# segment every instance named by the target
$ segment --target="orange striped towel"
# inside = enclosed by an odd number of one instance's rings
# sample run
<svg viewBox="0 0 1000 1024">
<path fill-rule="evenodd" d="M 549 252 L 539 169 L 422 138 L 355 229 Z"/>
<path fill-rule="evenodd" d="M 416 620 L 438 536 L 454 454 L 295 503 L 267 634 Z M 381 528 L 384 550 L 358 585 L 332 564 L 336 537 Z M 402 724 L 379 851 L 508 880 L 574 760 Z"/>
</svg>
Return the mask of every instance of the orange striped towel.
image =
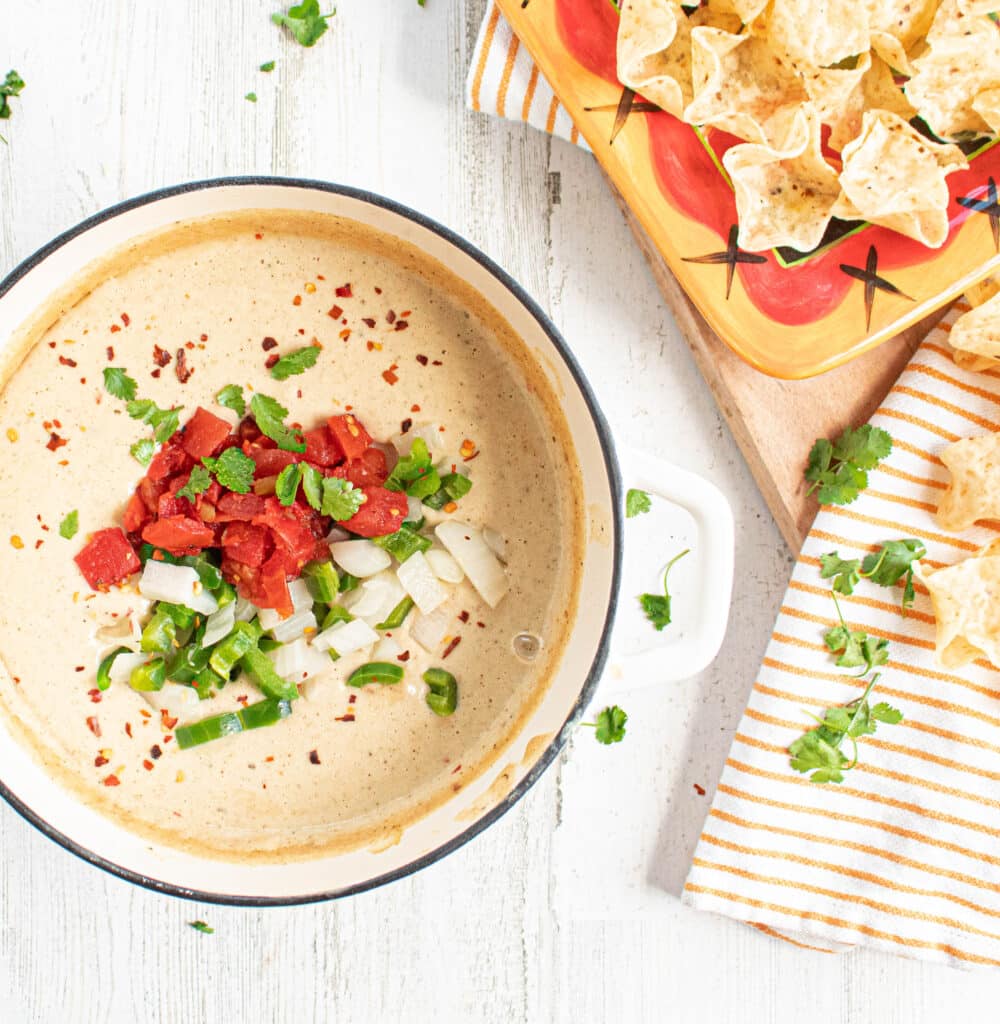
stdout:
<svg viewBox="0 0 1000 1024">
<path fill-rule="evenodd" d="M 540 129 L 587 148 L 575 125 L 547 82 L 494 3 L 490 0 L 478 37 L 467 81 L 467 102 L 472 109 L 504 117 L 518 118 Z"/>
</svg>

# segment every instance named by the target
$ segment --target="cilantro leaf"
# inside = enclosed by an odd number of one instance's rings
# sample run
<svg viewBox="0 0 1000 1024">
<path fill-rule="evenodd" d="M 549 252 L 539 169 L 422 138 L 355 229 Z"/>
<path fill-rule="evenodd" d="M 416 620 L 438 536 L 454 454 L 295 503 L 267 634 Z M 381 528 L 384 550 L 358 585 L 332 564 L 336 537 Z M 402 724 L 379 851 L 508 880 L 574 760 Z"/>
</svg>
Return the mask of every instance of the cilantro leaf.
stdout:
<svg viewBox="0 0 1000 1024">
<path fill-rule="evenodd" d="M 272 23 L 286 27 L 300 44 L 305 47 L 312 47 L 328 29 L 327 20 L 336 13 L 335 9 L 325 15 L 320 14 L 319 0 L 304 0 L 300 4 L 291 6 L 286 14 L 276 13 L 271 16 Z"/>
<path fill-rule="evenodd" d="M 627 490 L 625 507 L 627 518 L 632 518 L 650 511 L 651 505 L 650 497 L 645 491 L 635 488 Z"/>
<path fill-rule="evenodd" d="M 250 92 L 245 95 L 245 100 L 253 103 L 257 103 L 257 96 L 255 92 Z"/>
<path fill-rule="evenodd" d="M 912 605 L 915 598 L 915 589 L 913 585 L 913 563 L 926 556 L 926 549 L 921 541 L 911 538 L 886 542 L 879 551 L 867 555 L 861 564 L 861 575 L 882 586 L 893 586 L 901 579 L 905 577 L 904 591 L 901 604 L 904 610 Z"/>
<path fill-rule="evenodd" d="M 143 438 L 133 444 L 130 448 L 130 453 L 143 467 L 147 467 L 152 460 L 155 450 L 155 442 L 151 439 L 147 438 Z"/>
<path fill-rule="evenodd" d="M 233 411 L 241 418 L 246 414 L 246 405 L 242 387 L 234 384 L 224 386 L 216 395 L 215 399 L 218 404 Z"/>
<path fill-rule="evenodd" d="M 74 510 L 67 514 L 60 524 L 59 529 L 60 536 L 66 539 L 72 539 L 78 531 L 79 527 L 79 519 L 78 510 Z"/>
<path fill-rule="evenodd" d="M 133 419 L 137 419 L 145 422 L 149 422 L 150 418 L 158 409 L 156 403 L 148 399 L 134 399 L 128 401 L 126 407 L 127 414 Z"/>
<path fill-rule="evenodd" d="M 845 595 L 852 595 L 855 586 L 859 581 L 859 572 L 861 564 L 859 560 L 841 560 L 837 551 L 820 556 L 821 566 L 820 576 L 824 579 L 834 578 L 833 588 L 836 592 Z"/>
<path fill-rule="evenodd" d="M 885 430 L 866 424 L 855 429 L 846 428 L 834 443 L 822 437 L 815 442 L 809 454 L 804 478 L 812 484 L 808 493 L 816 491 L 819 504 L 850 504 L 868 485 L 867 471 L 872 469 L 892 451 L 892 439 Z"/>
<path fill-rule="evenodd" d="M 265 73 L 269 73 L 273 71 L 275 67 L 275 60 L 270 60 L 260 65 L 259 70 Z"/>
<path fill-rule="evenodd" d="M 302 489 L 308 503 L 314 509 L 321 510 L 323 501 L 323 475 L 314 467 L 302 462 Z"/>
<path fill-rule="evenodd" d="M 835 663 L 838 667 L 853 668 L 865 666 L 861 675 L 865 675 L 875 667 L 888 663 L 888 641 L 883 638 L 871 637 L 866 632 L 850 630 L 844 626 L 838 626 L 828 631 L 824 636 L 824 641 L 828 649 L 833 653 L 841 652 Z"/>
<path fill-rule="evenodd" d="M 306 369 L 313 367 L 317 361 L 321 349 L 315 345 L 310 345 L 296 350 L 280 358 L 270 370 L 271 376 L 277 380 L 285 380 L 290 376 L 304 373 Z"/>
<path fill-rule="evenodd" d="M 25 86 L 25 83 L 16 70 L 11 69 L 7 73 L 4 80 L 0 85 L 0 119 L 7 120 L 12 116 L 12 110 L 9 104 L 9 98 L 18 96 Z"/>
<path fill-rule="evenodd" d="M 671 621 L 671 598 L 668 588 L 667 579 L 672 566 L 688 553 L 690 549 L 686 549 L 670 560 L 664 570 L 663 579 L 664 595 L 642 594 L 639 598 L 640 603 L 647 617 L 657 631 L 662 631 Z"/>
<path fill-rule="evenodd" d="M 622 741 L 625 735 L 628 716 L 626 712 L 618 706 L 614 705 L 603 709 L 597 716 L 597 720 L 592 725 L 595 729 L 595 737 L 599 743 L 608 745 Z M 588 726 L 592 723 L 582 723 Z"/>
<path fill-rule="evenodd" d="M 307 449 L 301 433 L 286 426 L 283 422 L 289 411 L 274 398 L 258 393 L 253 395 L 250 404 L 251 413 L 262 432 L 276 442 L 279 448 L 283 450 L 303 453 Z"/>
<path fill-rule="evenodd" d="M 161 409 L 154 401 L 147 399 L 131 399 L 126 406 L 126 411 L 130 417 L 148 424 L 153 427 L 155 442 L 164 443 L 176 432 L 179 426 L 179 415 L 184 407 L 180 406 L 169 409 Z"/>
<path fill-rule="evenodd" d="M 220 485 L 237 493 L 246 494 L 252 490 L 256 463 L 235 446 L 224 450 L 217 458 L 203 457 L 202 462 L 215 476 Z"/>
<path fill-rule="evenodd" d="M 349 519 L 358 511 L 365 500 L 365 494 L 348 481 L 337 477 L 328 477 L 323 479 L 323 497 L 321 511 L 323 515 L 329 516 L 338 521 L 344 521 Z"/>
<path fill-rule="evenodd" d="M 137 390 L 137 384 L 135 380 L 127 375 L 125 369 L 120 367 L 105 367 L 103 371 L 104 385 L 108 393 L 117 398 L 129 401 L 134 400 Z"/>
<path fill-rule="evenodd" d="M 211 483 L 211 476 L 208 470 L 201 466 L 194 466 L 191 471 L 188 481 L 176 493 L 176 498 L 185 498 L 193 502 L 197 496 L 207 490 Z"/>
<path fill-rule="evenodd" d="M 289 506 L 293 504 L 301 482 L 303 478 L 303 463 L 292 463 L 282 469 L 275 483 L 275 493 L 278 500 L 282 505 Z"/>
<path fill-rule="evenodd" d="M 438 472 L 432 465 L 430 453 L 426 443 L 422 438 L 418 437 L 413 440 L 409 454 L 400 458 L 384 485 L 387 489 L 408 494 L 421 499 L 428 497 L 436 493 L 441 486 L 441 480 Z"/>
<path fill-rule="evenodd" d="M 870 713 L 873 720 L 889 724 L 898 724 L 903 718 L 902 713 L 897 709 L 884 702 L 880 702 L 873 707 Z"/>
<path fill-rule="evenodd" d="M 195 930 L 203 934 L 214 934 L 215 929 L 208 926 L 206 922 L 199 920 L 195 921 L 189 922 L 189 926 Z"/>
</svg>

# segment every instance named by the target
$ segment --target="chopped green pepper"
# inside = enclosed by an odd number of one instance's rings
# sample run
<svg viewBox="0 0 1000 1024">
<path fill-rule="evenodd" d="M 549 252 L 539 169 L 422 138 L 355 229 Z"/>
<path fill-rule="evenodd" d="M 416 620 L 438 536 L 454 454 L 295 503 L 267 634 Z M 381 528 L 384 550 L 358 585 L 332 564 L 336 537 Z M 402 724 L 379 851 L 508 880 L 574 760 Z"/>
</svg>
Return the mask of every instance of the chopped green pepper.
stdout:
<svg viewBox="0 0 1000 1024">
<path fill-rule="evenodd" d="M 284 645 L 281 642 L 271 637 L 263 634 L 258 641 L 258 648 L 265 653 L 276 650 Z"/>
<path fill-rule="evenodd" d="M 331 561 L 314 561 L 306 565 L 301 572 L 314 600 L 328 604 L 335 601 L 340 589 L 340 582 L 338 573 Z"/>
<path fill-rule="evenodd" d="M 387 551 L 400 562 L 404 562 L 417 551 L 426 552 L 432 545 L 431 540 L 421 536 L 414 530 L 404 524 L 394 533 L 380 537 L 372 538 L 373 543 Z"/>
<path fill-rule="evenodd" d="M 400 665 L 386 662 L 371 662 L 362 665 L 351 674 L 347 681 L 347 686 L 362 687 L 371 683 L 388 684 L 397 684 L 403 679 L 404 671 Z"/>
<path fill-rule="evenodd" d="M 212 696 L 214 691 L 222 688 L 228 680 L 214 672 L 209 666 L 199 672 L 190 683 L 197 693 L 200 700 L 207 699 Z"/>
<path fill-rule="evenodd" d="M 97 685 L 98 689 L 103 691 L 108 689 L 111 685 L 110 672 L 113 663 L 120 654 L 129 654 L 133 653 L 128 647 L 120 646 L 108 654 L 100 663 L 97 670 Z"/>
<path fill-rule="evenodd" d="M 144 692 L 158 691 L 162 689 L 166 680 L 165 664 L 163 658 L 157 657 L 134 669 L 130 677 L 130 685 L 132 689 Z"/>
<path fill-rule="evenodd" d="M 408 596 L 402 599 L 389 614 L 384 621 L 376 625 L 375 629 L 382 630 L 387 630 L 396 629 L 400 627 L 414 606 L 414 600 Z"/>
<path fill-rule="evenodd" d="M 436 714 L 443 717 L 450 716 L 456 710 L 458 690 L 456 678 L 449 672 L 440 668 L 430 668 L 422 675 L 429 688 L 426 700 L 428 707 Z"/>
<path fill-rule="evenodd" d="M 208 664 L 218 675 L 227 677 L 240 660 L 251 650 L 255 648 L 260 637 L 259 628 L 252 623 L 237 622 L 231 632 L 213 648 Z"/>
<path fill-rule="evenodd" d="M 338 622 L 348 622 L 353 621 L 353 617 L 349 611 L 343 606 L 338 604 L 331 605 L 322 623 L 321 630 L 326 630 Z"/>
<path fill-rule="evenodd" d="M 216 598 L 219 608 L 223 608 L 234 602 L 237 596 L 235 588 L 227 582 L 223 581 L 219 588 L 214 591 L 214 597 Z"/>
<path fill-rule="evenodd" d="M 345 572 L 340 576 L 340 593 L 343 594 L 355 590 L 360 584 L 361 580 L 357 577 Z"/>
<path fill-rule="evenodd" d="M 198 642 L 193 642 L 177 651 L 167 664 L 166 673 L 168 679 L 181 683 L 192 683 L 198 675 L 202 671 L 208 666 L 212 649 L 203 647 Z"/>
<path fill-rule="evenodd" d="M 141 650 L 145 652 L 172 653 L 177 645 L 177 625 L 168 611 L 157 606 L 156 610 L 143 630 L 141 640 Z"/>
<path fill-rule="evenodd" d="M 174 734 L 179 748 L 185 749 L 243 731 L 274 725 L 291 714 L 291 708 L 288 702 L 268 699 L 248 706 L 236 712 L 228 712 L 177 728 Z"/>
<path fill-rule="evenodd" d="M 414 480 L 406 486 L 406 494 L 420 500 L 435 493 L 441 487 L 441 478 L 436 468 L 430 467 L 423 475 Z"/>
<path fill-rule="evenodd" d="M 251 680 L 266 696 L 281 700 L 292 700 L 299 696 L 297 686 L 293 681 L 282 678 L 277 672 L 271 660 L 260 650 L 255 647 L 243 655 L 240 664 Z"/>
<path fill-rule="evenodd" d="M 198 613 L 184 606 L 163 601 L 156 603 L 156 612 L 162 611 L 170 617 L 177 626 L 183 629 L 188 629 L 194 626 Z"/>
<path fill-rule="evenodd" d="M 440 510 L 450 501 L 458 501 L 471 490 L 472 482 L 468 477 L 456 472 L 445 475 L 441 480 L 441 487 L 433 494 L 423 499 L 423 503 L 432 509 Z"/>
</svg>

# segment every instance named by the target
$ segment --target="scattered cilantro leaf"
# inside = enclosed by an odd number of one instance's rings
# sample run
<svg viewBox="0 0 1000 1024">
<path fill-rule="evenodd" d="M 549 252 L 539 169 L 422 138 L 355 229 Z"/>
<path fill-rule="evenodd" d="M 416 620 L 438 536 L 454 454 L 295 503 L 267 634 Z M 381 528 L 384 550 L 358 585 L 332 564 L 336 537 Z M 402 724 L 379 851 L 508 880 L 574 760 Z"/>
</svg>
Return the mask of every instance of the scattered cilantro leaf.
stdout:
<svg viewBox="0 0 1000 1024">
<path fill-rule="evenodd" d="M 149 438 L 143 438 L 133 444 L 130 448 L 130 453 L 143 467 L 147 467 L 152 460 L 155 450 L 155 442 Z"/>
<path fill-rule="evenodd" d="M 7 73 L 4 80 L 0 85 L 0 119 L 7 120 L 12 116 L 12 109 L 9 104 L 9 98 L 18 96 L 25 86 L 25 83 L 16 70 L 11 69 Z"/>
<path fill-rule="evenodd" d="M 913 562 L 918 561 L 926 555 L 926 549 L 921 541 L 911 538 L 886 542 L 879 551 L 866 556 L 862 562 L 861 575 L 882 586 L 893 586 L 901 579 L 905 577 L 904 591 L 901 603 L 903 610 L 911 606 L 915 598 L 915 590 L 913 584 Z"/>
<path fill-rule="evenodd" d="M 234 384 L 224 386 L 216 395 L 214 400 L 221 406 L 229 409 L 235 412 L 241 418 L 246 414 L 246 405 L 242 387 Z"/>
<path fill-rule="evenodd" d="M 272 14 L 271 19 L 274 24 L 287 28 L 298 42 L 305 47 L 312 47 L 329 28 L 327 20 L 336 13 L 335 9 L 325 15 L 321 14 L 318 0 L 304 0 L 300 4 L 291 6 L 285 14 L 279 13 Z"/>
<path fill-rule="evenodd" d="M 303 463 L 292 463 L 282 469 L 275 483 L 275 494 L 281 504 L 288 507 L 294 503 L 303 475 Z"/>
<path fill-rule="evenodd" d="M 268 73 L 272 72 L 274 70 L 276 61 L 270 60 L 260 65 L 259 69 L 261 72 Z"/>
<path fill-rule="evenodd" d="M 302 486 L 303 492 L 309 505 L 318 511 L 322 509 L 323 499 L 323 475 L 314 467 L 302 462 Z"/>
<path fill-rule="evenodd" d="M 875 668 L 888 662 L 889 653 L 887 640 L 870 636 L 864 631 L 851 630 L 845 621 L 835 592 L 832 596 L 840 624 L 827 631 L 824 635 L 824 642 L 831 653 L 840 654 L 835 663 L 838 667 L 857 668 L 865 666 L 859 676 L 865 676 Z"/>
<path fill-rule="evenodd" d="M 818 725 L 793 742 L 788 749 L 792 767 L 799 772 L 810 773 L 810 781 L 816 783 L 842 783 L 846 771 L 853 769 L 858 763 L 858 738 L 876 733 L 877 723 L 896 724 L 902 720 L 901 711 L 881 702 L 871 709 L 868 699 L 879 677 L 876 673 L 868 683 L 862 696 L 844 706 L 827 708 L 821 718 L 816 718 Z M 846 738 L 851 742 L 852 755 L 849 759 L 840 748 Z"/>
<path fill-rule="evenodd" d="M 310 368 L 315 365 L 321 349 L 315 345 L 310 345 L 296 350 L 280 358 L 270 370 L 271 376 L 277 380 L 285 380 L 290 376 L 304 373 L 306 369 Z"/>
<path fill-rule="evenodd" d="M 607 745 L 622 741 L 625 735 L 628 716 L 626 712 L 618 706 L 614 705 L 604 709 L 598 714 L 595 726 L 595 736 L 598 742 Z"/>
<path fill-rule="evenodd" d="M 245 494 L 251 492 L 256 464 L 238 448 L 233 447 L 224 450 L 217 458 L 203 457 L 202 462 L 215 476 L 220 485 L 237 493 Z"/>
<path fill-rule="evenodd" d="M 859 581 L 860 560 L 841 560 L 837 551 L 820 556 L 821 566 L 820 576 L 824 579 L 834 579 L 833 590 L 844 595 L 851 595 L 855 586 Z"/>
<path fill-rule="evenodd" d="M 169 409 L 161 409 L 154 401 L 147 399 L 131 399 L 126 406 L 126 411 L 130 417 L 148 424 L 154 429 L 154 437 L 157 443 L 164 443 L 175 433 L 179 426 L 179 415 L 183 407 L 179 406 Z"/>
<path fill-rule="evenodd" d="M 135 399 L 137 384 L 135 380 L 127 375 L 125 369 L 120 367 L 105 367 L 103 371 L 105 390 L 114 397 L 128 401 Z"/>
<path fill-rule="evenodd" d="M 133 419 L 137 419 L 145 422 L 149 422 L 150 418 L 158 409 L 156 403 L 148 399 L 134 399 L 128 401 L 126 407 L 127 414 Z"/>
<path fill-rule="evenodd" d="M 189 926 L 195 930 L 203 934 L 214 934 L 214 928 L 210 927 L 207 923 L 201 920 L 197 920 L 189 923 Z"/>
<path fill-rule="evenodd" d="M 329 516 L 338 521 L 344 521 L 349 519 L 359 510 L 365 499 L 364 493 L 348 481 L 337 477 L 328 477 L 323 479 L 323 497 L 321 511 L 323 515 Z"/>
<path fill-rule="evenodd" d="M 855 429 L 846 428 L 834 443 L 822 437 L 814 443 L 809 456 L 804 478 L 812 484 L 807 493 L 816 491 L 819 504 L 850 504 L 868 485 L 867 471 L 872 469 L 892 451 L 892 437 L 884 430 L 866 424 Z"/>
<path fill-rule="evenodd" d="M 252 398 L 250 404 L 251 413 L 262 433 L 274 440 L 281 450 L 303 453 L 307 447 L 301 433 L 286 426 L 283 421 L 288 415 L 288 411 L 275 399 L 257 392 Z"/>
<path fill-rule="evenodd" d="M 626 518 L 632 518 L 650 511 L 651 506 L 650 497 L 645 491 L 638 489 L 628 489 L 626 496 Z"/>
<path fill-rule="evenodd" d="M 78 510 L 74 510 L 67 514 L 60 524 L 59 529 L 60 536 L 66 539 L 72 539 L 78 531 L 79 527 L 79 519 Z"/>
<path fill-rule="evenodd" d="M 249 92 L 244 96 L 245 100 L 253 103 L 257 103 L 257 96 L 255 92 Z"/>
<path fill-rule="evenodd" d="M 671 598 L 668 588 L 668 576 L 673 565 L 688 553 L 690 549 L 685 549 L 668 562 L 663 574 L 663 582 L 664 594 L 642 594 L 639 598 L 642 607 L 647 617 L 657 631 L 662 631 L 671 621 Z"/>
<path fill-rule="evenodd" d="M 437 469 L 433 467 L 429 450 L 425 441 L 418 436 L 413 441 L 409 454 L 400 458 L 384 485 L 389 490 L 406 493 L 421 500 L 433 495 L 441 488 L 442 482 Z"/>
<path fill-rule="evenodd" d="M 208 470 L 202 466 L 196 466 L 192 469 L 186 484 L 176 492 L 176 498 L 185 498 L 193 502 L 198 495 L 206 491 L 211 483 L 211 476 Z"/>
</svg>

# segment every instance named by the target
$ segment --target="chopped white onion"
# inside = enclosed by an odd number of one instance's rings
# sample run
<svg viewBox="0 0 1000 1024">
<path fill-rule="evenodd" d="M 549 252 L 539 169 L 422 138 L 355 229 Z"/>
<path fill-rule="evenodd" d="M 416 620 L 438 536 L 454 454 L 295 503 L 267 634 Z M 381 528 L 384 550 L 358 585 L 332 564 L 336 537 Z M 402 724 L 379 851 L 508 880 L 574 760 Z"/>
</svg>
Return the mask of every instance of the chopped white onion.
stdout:
<svg viewBox="0 0 1000 1024">
<path fill-rule="evenodd" d="M 274 627 L 269 627 L 269 631 L 274 638 L 282 643 L 288 643 L 304 635 L 307 631 L 311 634 L 315 633 L 317 626 L 317 622 L 311 608 L 294 613 L 287 618 L 280 620 Z"/>
<path fill-rule="evenodd" d="M 403 649 L 397 640 L 393 636 L 383 635 L 372 652 L 372 661 L 395 662 L 398 656 L 402 653 Z"/>
<path fill-rule="evenodd" d="M 357 589 L 346 596 L 343 603 L 354 616 L 363 620 L 373 627 L 385 619 L 401 600 L 407 595 L 393 571 L 386 570 L 364 581 Z"/>
<path fill-rule="evenodd" d="M 321 651 L 335 650 L 339 655 L 346 655 L 370 646 L 378 641 L 379 636 L 367 623 L 360 619 L 355 619 L 350 622 L 339 622 L 318 634 L 311 643 L 314 648 Z"/>
<path fill-rule="evenodd" d="M 464 572 L 457 562 L 448 552 L 438 548 L 432 548 L 426 552 L 425 558 L 433 574 L 445 582 L 455 584 L 461 583 L 464 578 Z"/>
<path fill-rule="evenodd" d="M 205 717 L 204 708 L 200 707 L 201 702 L 194 687 L 169 682 L 159 691 L 142 692 L 142 697 L 158 712 L 166 709 L 171 717 L 176 717 L 182 724 Z"/>
<path fill-rule="evenodd" d="M 396 434 L 389 440 L 400 456 L 406 456 L 411 453 L 413 442 L 418 437 L 424 441 L 432 455 L 441 448 L 441 432 L 437 424 L 423 423 L 415 426 L 404 434 Z"/>
<path fill-rule="evenodd" d="M 351 534 L 346 530 L 337 526 L 332 526 L 326 538 L 327 542 L 330 543 L 349 540 L 351 538 Z"/>
<path fill-rule="evenodd" d="M 453 628 L 454 617 L 443 609 L 439 608 L 430 615 L 425 615 L 418 611 L 413 612 L 406 623 L 410 637 L 427 651 L 433 653 L 439 650 L 445 638 Z"/>
<path fill-rule="evenodd" d="M 448 520 L 439 524 L 435 529 L 436 536 L 459 564 L 474 587 L 491 608 L 496 606 L 507 592 L 508 582 L 504 568 L 485 541 L 482 532 L 471 525 L 453 520 Z"/>
<path fill-rule="evenodd" d="M 422 502 L 417 498 L 409 495 L 407 498 L 408 507 L 407 520 L 414 522 L 419 521 L 424 515 Z"/>
<path fill-rule="evenodd" d="M 243 597 L 237 596 L 235 603 L 235 620 L 241 622 L 250 622 L 258 613 L 258 608 L 251 602 Z"/>
<path fill-rule="evenodd" d="M 236 620 L 236 611 L 235 602 L 231 602 L 210 615 L 206 621 L 206 627 L 201 643 L 201 647 L 209 647 L 221 640 L 232 630 Z"/>
<path fill-rule="evenodd" d="M 347 573 L 360 578 L 370 577 L 390 566 L 392 561 L 389 554 L 369 540 L 353 540 L 330 543 L 330 549 L 334 562 Z"/>
<path fill-rule="evenodd" d="M 298 683 L 332 669 L 333 665 L 327 653 L 316 649 L 302 637 L 268 653 L 278 675 L 287 680 Z"/>
<path fill-rule="evenodd" d="M 122 653 L 115 658 L 110 668 L 109 677 L 112 684 L 127 684 L 133 671 L 141 665 L 150 660 L 150 655 L 143 653 Z"/>
<path fill-rule="evenodd" d="M 507 559 L 507 545 L 506 538 L 497 531 L 489 527 L 484 527 L 482 531 L 484 541 L 502 562 L 506 563 Z"/>
<path fill-rule="evenodd" d="M 288 582 L 288 588 L 294 611 L 298 612 L 303 610 L 312 608 L 314 601 L 313 597 L 305 580 L 300 578 Z"/>
<path fill-rule="evenodd" d="M 139 591 L 146 598 L 180 605 L 207 616 L 218 609 L 217 601 L 204 587 L 195 569 L 188 566 L 179 566 L 150 558 L 147 562 L 139 582 Z"/>
<path fill-rule="evenodd" d="M 400 583 L 423 614 L 430 614 L 448 599 L 448 592 L 432 571 L 423 553 L 417 551 L 396 569 L 396 575 Z"/>
</svg>

